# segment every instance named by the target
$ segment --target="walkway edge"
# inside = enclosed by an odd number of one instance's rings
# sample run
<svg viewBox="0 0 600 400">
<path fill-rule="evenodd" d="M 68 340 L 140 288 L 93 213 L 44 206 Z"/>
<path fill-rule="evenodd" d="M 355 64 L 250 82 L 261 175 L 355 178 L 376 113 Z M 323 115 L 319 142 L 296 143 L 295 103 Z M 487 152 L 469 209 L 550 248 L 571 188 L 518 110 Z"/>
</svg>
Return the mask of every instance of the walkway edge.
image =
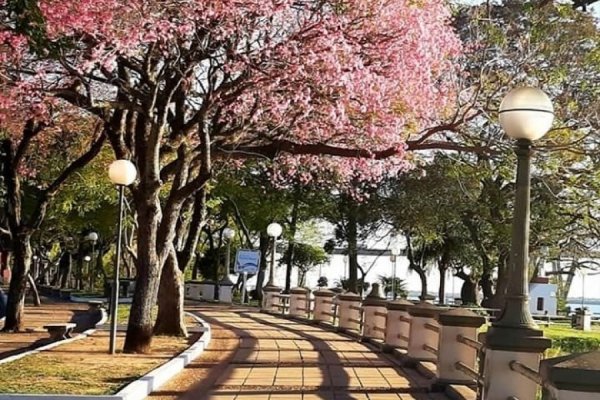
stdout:
<svg viewBox="0 0 600 400">
<path fill-rule="evenodd" d="M 203 319 L 192 313 L 186 311 L 186 315 L 190 316 L 203 326 L 205 330 L 197 341 L 184 351 L 177 356 L 143 376 L 137 380 L 130 383 L 114 395 L 100 395 L 96 396 L 82 395 L 61 395 L 39 394 L 4 394 L 0 395 L 0 400 L 9 400 L 13 399 L 26 400 L 142 400 L 180 372 L 191 362 L 202 354 L 210 342 L 212 337 L 211 327 Z"/>
<path fill-rule="evenodd" d="M 131 383 L 111 397 L 112 399 L 127 400 L 144 400 L 149 394 L 158 389 L 165 383 L 180 372 L 195 359 L 201 355 L 209 344 L 212 337 L 211 326 L 198 316 L 186 311 L 186 315 L 190 316 L 206 329 L 198 340 L 186 350 L 166 363 L 153 370 L 139 379 Z"/>
<path fill-rule="evenodd" d="M 72 338 L 56 341 L 43 346 L 41 346 L 31 350 L 16 354 L 0 360 L 0 365 L 15 361 L 24 357 L 48 350 L 69 343 L 85 338 L 94 333 L 98 328 L 100 326 L 106 323 L 108 319 L 108 314 L 104 308 L 100 308 L 101 314 L 101 319 L 95 324 L 95 328 L 92 328 L 85 331 Z M 0 395 L 0 399 L 4 399 L 6 395 Z"/>
</svg>

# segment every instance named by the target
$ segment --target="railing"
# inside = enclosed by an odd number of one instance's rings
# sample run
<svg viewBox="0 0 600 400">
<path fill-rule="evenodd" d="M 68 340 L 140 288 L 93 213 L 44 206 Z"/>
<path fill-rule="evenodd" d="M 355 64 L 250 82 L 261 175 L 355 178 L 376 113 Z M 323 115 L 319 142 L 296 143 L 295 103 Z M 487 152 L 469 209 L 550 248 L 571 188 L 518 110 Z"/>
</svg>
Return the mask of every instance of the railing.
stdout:
<svg viewBox="0 0 600 400">
<path fill-rule="evenodd" d="M 281 302 L 278 304 L 274 304 L 275 307 L 279 308 L 282 315 L 286 313 L 286 310 L 289 310 L 290 305 L 289 304 L 290 299 L 290 295 L 284 294 L 277 294 L 273 295 L 274 298 L 278 298 Z"/>
<path fill-rule="evenodd" d="M 481 351 L 483 347 L 482 343 L 476 340 L 467 337 L 461 334 L 457 335 L 457 340 L 458 342 L 466 345 L 478 351 Z"/>
<path fill-rule="evenodd" d="M 425 344 L 423 346 L 423 350 L 427 351 L 427 352 L 431 353 L 437 357 L 438 355 L 438 349 L 435 348 L 429 345 Z"/>
<path fill-rule="evenodd" d="M 480 374 L 475 370 L 464 363 L 460 361 L 459 361 L 455 363 L 455 368 L 471 378 L 476 381 L 479 386 L 483 386 L 483 380 Z"/>
<path fill-rule="evenodd" d="M 537 384 L 544 387 L 544 382 L 539 372 L 527 366 L 516 360 L 512 360 L 509 364 L 510 368 L 514 371 L 519 373 Z"/>
<path fill-rule="evenodd" d="M 434 332 L 439 333 L 440 331 L 440 327 L 437 325 L 430 323 L 425 323 L 424 325 L 426 329 L 430 330 Z"/>
</svg>

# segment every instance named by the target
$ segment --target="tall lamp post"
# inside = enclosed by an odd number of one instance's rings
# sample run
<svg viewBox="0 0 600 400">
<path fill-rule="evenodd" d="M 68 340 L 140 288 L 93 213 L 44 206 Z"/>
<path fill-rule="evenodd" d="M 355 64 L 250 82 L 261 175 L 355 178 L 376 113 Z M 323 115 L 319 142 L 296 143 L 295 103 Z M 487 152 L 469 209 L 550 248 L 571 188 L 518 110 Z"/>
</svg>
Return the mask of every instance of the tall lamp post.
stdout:
<svg viewBox="0 0 600 400">
<path fill-rule="evenodd" d="M 282 233 L 282 226 L 277 223 L 270 223 L 267 228 L 267 235 L 273 239 L 272 244 L 271 267 L 270 265 L 269 279 L 267 283 L 266 287 L 273 288 L 278 288 L 274 283 L 274 273 L 276 254 L 276 243 L 277 239 Z"/>
<path fill-rule="evenodd" d="M 397 265 L 397 259 L 400 254 L 400 248 L 397 244 L 393 244 L 390 249 L 391 254 L 390 258 L 392 263 L 392 280 L 391 284 L 392 298 L 394 300 L 396 300 L 397 296 L 396 291 L 396 287 Z"/>
<path fill-rule="evenodd" d="M 112 291 L 110 311 L 111 322 L 110 331 L 109 354 L 115 354 L 117 326 L 117 313 L 119 298 L 119 277 L 121 254 L 122 229 L 124 194 L 125 186 L 129 186 L 135 181 L 137 173 L 135 166 L 131 161 L 125 160 L 115 160 L 109 167 L 108 174 L 110 179 L 113 184 L 117 185 L 119 193 L 119 208 L 118 215 L 117 238 L 116 261 Z"/>
<path fill-rule="evenodd" d="M 231 242 L 235 235 L 235 231 L 233 229 L 229 228 L 225 228 L 223 232 L 223 236 L 225 239 L 227 243 L 226 255 L 225 262 L 225 273 L 228 274 L 229 272 L 230 264 L 230 260 Z"/>
<path fill-rule="evenodd" d="M 533 365 L 538 362 L 542 352 L 550 346 L 550 340 L 543 337 L 543 333 L 534 322 L 529 309 L 528 278 L 530 205 L 530 162 L 533 151 L 533 141 L 543 137 L 551 127 L 554 117 L 552 104 L 546 94 L 537 88 L 527 87 L 520 87 L 509 92 L 500 104 L 499 121 L 507 135 L 516 140 L 515 152 L 517 156 L 516 195 L 515 199 L 509 270 L 510 281 L 503 310 L 498 320 L 493 323 L 486 336 L 486 360 L 484 374 L 484 397 L 489 399 L 506 398 L 512 396 L 519 398 L 535 398 L 535 391 L 531 393 L 531 386 L 523 385 L 505 385 L 507 381 L 520 382 L 521 376 L 506 366 L 507 358 Z"/>
</svg>

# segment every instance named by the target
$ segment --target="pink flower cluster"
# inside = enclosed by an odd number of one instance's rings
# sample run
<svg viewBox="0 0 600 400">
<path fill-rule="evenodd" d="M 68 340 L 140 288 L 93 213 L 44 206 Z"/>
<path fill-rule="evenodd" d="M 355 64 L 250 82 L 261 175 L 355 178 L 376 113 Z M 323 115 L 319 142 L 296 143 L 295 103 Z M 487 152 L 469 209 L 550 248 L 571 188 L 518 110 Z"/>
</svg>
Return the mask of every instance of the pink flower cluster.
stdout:
<svg viewBox="0 0 600 400">
<path fill-rule="evenodd" d="M 319 1 L 265 0 L 39 0 L 39 6 L 45 20 L 45 28 L 49 39 L 69 38 L 73 43 L 62 65 L 57 64 L 51 73 L 46 72 L 39 90 L 47 88 L 49 80 L 71 84 L 74 74 L 99 77 L 112 71 L 124 60 L 138 65 L 151 48 L 160 50 L 163 58 L 156 63 L 157 68 L 177 64 L 182 51 L 196 49 L 203 59 L 191 61 L 195 70 L 185 83 L 194 89 L 192 104 L 206 104 L 207 116 L 229 136 L 213 138 L 231 145 L 259 146 L 282 140 L 299 144 L 322 144 L 331 147 L 373 152 L 396 148 L 395 157 L 379 161 L 372 157 L 335 157 L 330 154 L 283 155 L 278 158 L 286 174 L 297 174 L 303 182 L 316 179 L 325 172 L 332 172 L 341 180 L 374 180 L 408 167 L 404 154 L 406 140 L 425 126 L 434 123 L 445 110 L 453 93 L 446 77 L 453 73 L 453 60 L 461 51 L 460 42 L 449 24 L 450 14 L 444 3 L 437 0 L 349 0 L 325 2 Z M 0 110 L 9 110 L 11 93 L 5 84 L 0 90 Z M 21 48 L 20 38 L 1 32 L 0 43 Z M 0 64 L 17 63 L 18 58 L 4 58 L 0 51 Z M 20 59 L 32 60 L 29 54 L 21 54 Z M 35 81 L 21 76 L 15 80 Z"/>
</svg>

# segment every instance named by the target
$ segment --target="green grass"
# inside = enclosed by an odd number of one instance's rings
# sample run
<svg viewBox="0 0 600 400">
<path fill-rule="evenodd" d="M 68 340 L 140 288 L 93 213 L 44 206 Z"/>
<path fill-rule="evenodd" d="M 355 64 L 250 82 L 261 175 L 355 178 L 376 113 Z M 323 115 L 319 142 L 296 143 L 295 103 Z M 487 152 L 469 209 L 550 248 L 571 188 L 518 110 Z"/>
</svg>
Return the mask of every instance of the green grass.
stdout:
<svg viewBox="0 0 600 400">
<path fill-rule="evenodd" d="M 544 332 L 544 336 L 552 339 L 552 347 L 546 351 L 546 357 L 554 357 L 567 354 L 591 351 L 600 349 L 600 326 L 593 326 L 591 331 L 586 332 L 573 328 L 568 324 L 552 324 L 548 326 L 539 325 Z M 488 328 L 487 324 L 480 329 L 480 332 L 485 332 Z"/>
</svg>

